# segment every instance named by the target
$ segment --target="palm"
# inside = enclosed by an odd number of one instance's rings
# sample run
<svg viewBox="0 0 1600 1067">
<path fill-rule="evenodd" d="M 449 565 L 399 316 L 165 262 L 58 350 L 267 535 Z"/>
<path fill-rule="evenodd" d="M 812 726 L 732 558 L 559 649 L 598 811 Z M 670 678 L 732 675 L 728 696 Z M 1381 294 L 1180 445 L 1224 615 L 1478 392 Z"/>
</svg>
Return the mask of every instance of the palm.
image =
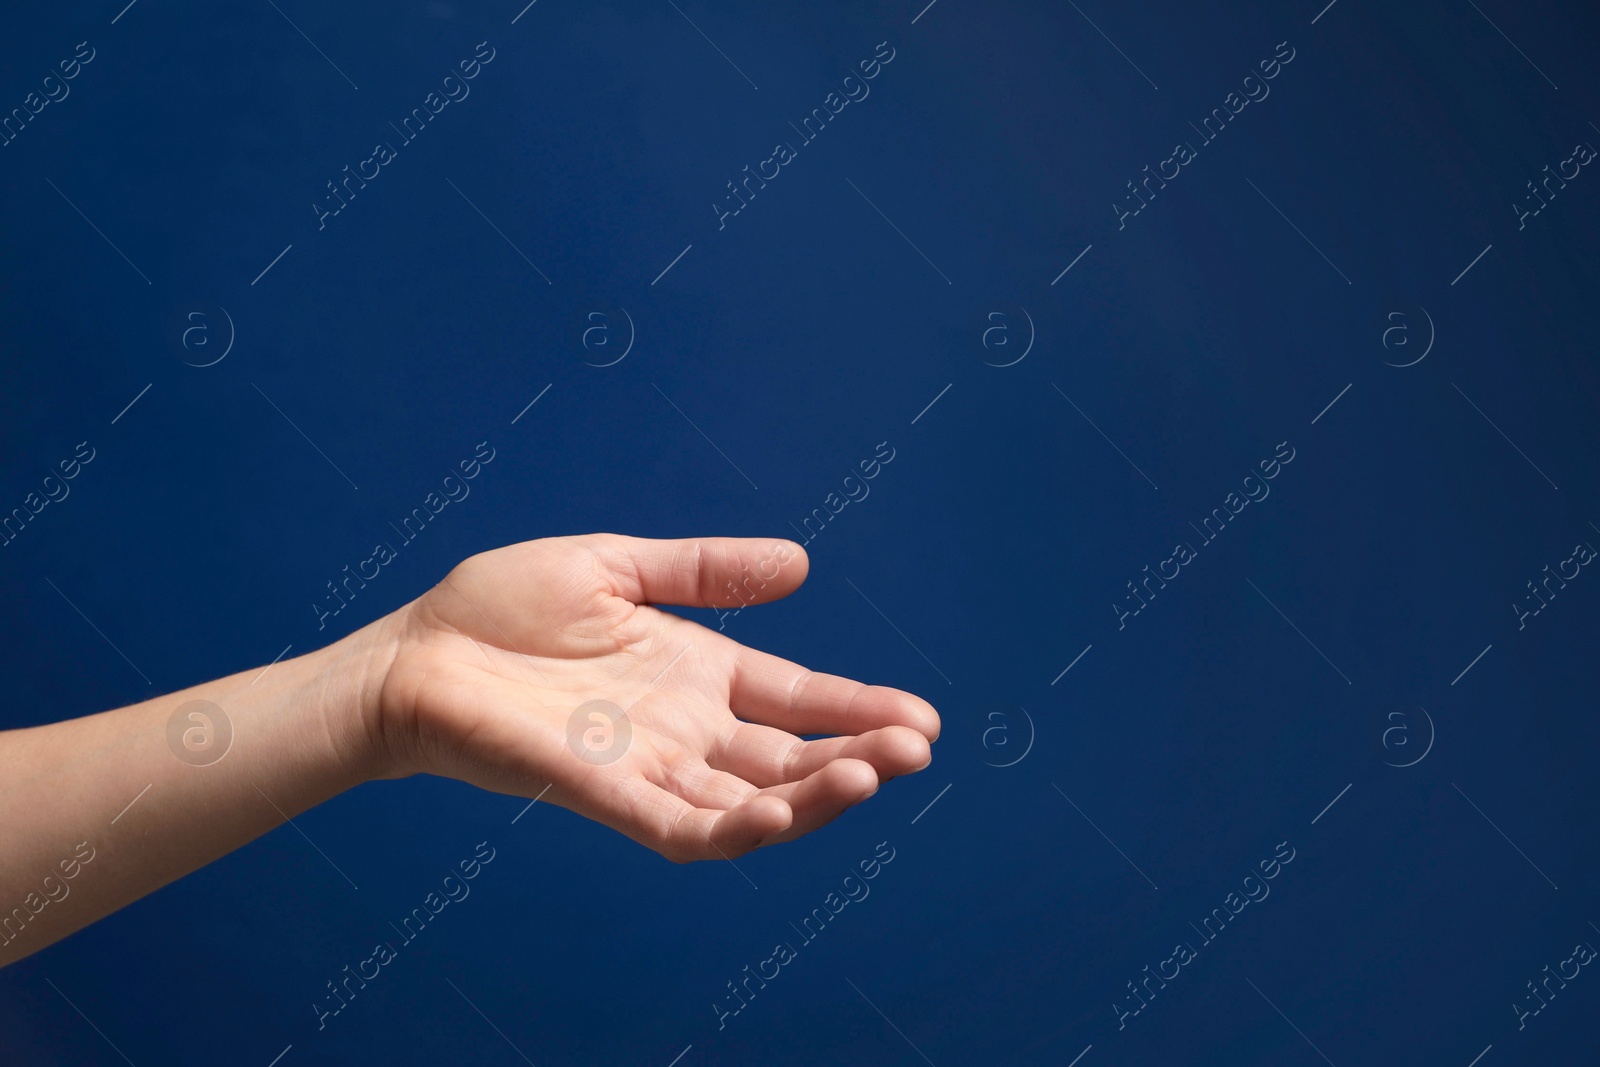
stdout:
<svg viewBox="0 0 1600 1067">
<path fill-rule="evenodd" d="M 397 773 L 422 771 L 462 778 L 487 789 L 559 803 L 679 861 L 733 855 L 807 833 L 876 791 L 881 781 L 925 767 L 939 721 L 931 706 L 910 694 L 811 672 L 651 606 L 650 602 L 729 607 L 743 603 L 724 587 L 756 572 L 768 578 L 757 599 L 786 595 L 805 578 L 802 552 L 771 578 L 771 550 L 766 542 L 717 538 L 674 542 L 594 535 L 527 542 L 471 558 L 411 607 L 383 692 L 380 728 Z M 601 700 L 626 714 L 620 724 L 595 714 Z M 837 735 L 803 742 L 798 734 Z"/>
</svg>

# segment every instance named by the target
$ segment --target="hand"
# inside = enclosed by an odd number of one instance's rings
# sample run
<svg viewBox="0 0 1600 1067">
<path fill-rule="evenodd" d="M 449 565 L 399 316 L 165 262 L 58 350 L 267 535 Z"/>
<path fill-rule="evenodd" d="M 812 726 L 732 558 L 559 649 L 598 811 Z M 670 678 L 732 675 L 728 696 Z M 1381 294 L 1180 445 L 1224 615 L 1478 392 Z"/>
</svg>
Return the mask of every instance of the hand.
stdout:
<svg viewBox="0 0 1600 1067">
<path fill-rule="evenodd" d="M 385 778 L 421 772 L 451 776 L 494 791 L 554 802 L 615 829 L 675 861 L 729 858 L 815 830 L 874 793 L 883 781 L 927 767 L 941 722 L 931 705 L 909 693 L 809 671 L 650 605 L 667 604 L 728 608 L 783 597 L 801 585 L 809 566 L 803 550 L 795 543 L 726 538 L 655 540 L 599 534 L 529 541 L 474 556 L 456 567 L 440 584 L 387 620 L 394 647 L 368 728 Z M 623 708 L 628 724 L 607 738 L 599 720 L 578 722 L 604 750 L 590 751 L 568 737 L 574 710 L 594 699 Z M 799 734 L 838 735 L 806 742 Z"/>
</svg>

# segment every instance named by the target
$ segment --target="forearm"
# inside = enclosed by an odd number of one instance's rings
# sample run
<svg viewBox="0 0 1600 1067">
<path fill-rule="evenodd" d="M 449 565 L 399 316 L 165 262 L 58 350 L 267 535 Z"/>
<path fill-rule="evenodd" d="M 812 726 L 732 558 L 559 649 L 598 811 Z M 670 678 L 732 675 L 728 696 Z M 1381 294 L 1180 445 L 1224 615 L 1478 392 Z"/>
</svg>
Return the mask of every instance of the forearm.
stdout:
<svg viewBox="0 0 1600 1067">
<path fill-rule="evenodd" d="M 263 669 L 257 668 L 116 710 L 40 727 L 0 733 L 0 967 L 16 961 L 260 836 L 284 821 L 381 772 L 369 734 L 383 662 L 392 655 L 388 628 L 382 621 L 323 649 Z"/>
</svg>

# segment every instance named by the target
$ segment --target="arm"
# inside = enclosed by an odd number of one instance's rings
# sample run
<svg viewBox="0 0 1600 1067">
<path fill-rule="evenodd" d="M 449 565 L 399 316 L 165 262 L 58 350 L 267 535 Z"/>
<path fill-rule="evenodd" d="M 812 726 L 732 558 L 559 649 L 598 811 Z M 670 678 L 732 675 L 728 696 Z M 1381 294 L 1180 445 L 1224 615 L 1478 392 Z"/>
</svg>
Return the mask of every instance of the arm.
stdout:
<svg viewBox="0 0 1600 1067">
<path fill-rule="evenodd" d="M 0 967 L 13 962 L 252 840 L 290 818 L 364 781 L 426 773 L 455 777 L 495 791 L 561 804 L 680 862 L 737 855 L 813 831 L 876 791 L 882 781 L 926 767 L 940 721 L 931 706 L 910 694 L 811 672 L 650 605 L 733 607 L 787 596 L 807 575 L 805 552 L 791 542 L 714 538 L 663 541 L 592 535 L 526 542 L 472 557 L 419 599 L 319 651 L 117 710 L 0 736 Z M 836 735 L 802 742 L 801 734 Z"/>
</svg>

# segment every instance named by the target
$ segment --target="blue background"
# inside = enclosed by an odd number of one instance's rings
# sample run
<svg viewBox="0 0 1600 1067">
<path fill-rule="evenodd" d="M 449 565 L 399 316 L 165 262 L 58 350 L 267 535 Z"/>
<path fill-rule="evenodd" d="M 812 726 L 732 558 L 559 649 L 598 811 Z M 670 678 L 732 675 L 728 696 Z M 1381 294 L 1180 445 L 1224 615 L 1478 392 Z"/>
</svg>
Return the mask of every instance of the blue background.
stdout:
<svg viewBox="0 0 1600 1067">
<path fill-rule="evenodd" d="M 197 5 L 144 1 L 40 6 L 6 17 L 0 108 L 10 110 L 85 39 L 95 58 L 0 154 L 0 510 L 15 507 L 83 440 L 96 458 L 1 554 L 3 725 L 30 725 L 121 705 L 313 648 L 407 602 L 471 552 L 559 532 L 788 536 L 883 441 L 896 457 L 809 545 L 811 578 L 791 599 L 728 619 L 731 635 L 809 666 L 924 694 L 944 716 L 934 762 L 811 837 L 738 860 L 679 867 L 573 815 L 428 778 L 368 784 L 296 820 L 359 891 L 288 826 L 0 974 L 0 1050 L 18 1063 L 645 1063 L 1442 1063 L 1592 1062 L 1600 980 L 1583 974 L 1519 1031 L 1528 982 L 1600 935 L 1594 671 L 1600 584 L 1586 569 L 1519 630 L 1527 583 L 1600 536 L 1595 435 L 1598 183 L 1587 168 L 1518 228 L 1529 182 L 1599 138 L 1592 15 L 1575 5 L 1455 2 L 1170 5 L 570 3 Z M 482 840 L 497 851 L 471 891 L 320 1032 L 309 1006 Z M 321 632 L 311 604 L 484 439 L 498 452 L 471 490 Z M 896 858 L 750 1005 L 719 1028 L 715 1004 L 883 841 Z M 342 212 L 319 223 L 312 207 L 484 40 L 495 58 Z M 1295 456 L 1212 544 L 1191 530 L 1284 441 Z M 895 56 L 809 145 L 791 130 L 885 40 Z M 1193 128 L 1282 43 L 1294 57 L 1210 145 Z M 1213 943 L 1191 931 L 1285 841 L 1294 857 Z M 798 154 L 736 217 L 712 208 L 780 142 Z M 1183 541 L 1198 554 L 1136 617 L 1126 586 Z M 1136 216 L 1127 186 L 1181 140 L 1198 153 Z M 1135 1017 L 1129 986 L 1185 940 L 1199 955 Z"/>
</svg>

